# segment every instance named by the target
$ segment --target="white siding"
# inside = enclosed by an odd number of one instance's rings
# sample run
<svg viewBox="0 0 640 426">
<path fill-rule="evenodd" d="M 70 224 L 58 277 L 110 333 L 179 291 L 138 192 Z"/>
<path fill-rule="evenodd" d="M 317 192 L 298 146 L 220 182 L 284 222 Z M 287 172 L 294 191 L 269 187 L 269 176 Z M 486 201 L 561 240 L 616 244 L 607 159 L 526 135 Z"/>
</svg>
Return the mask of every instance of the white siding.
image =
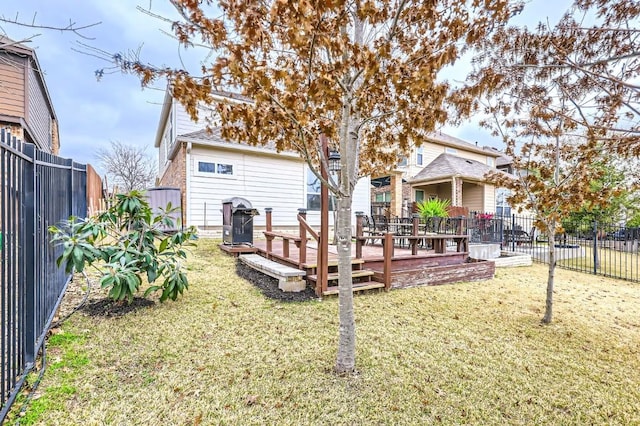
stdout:
<svg viewBox="0 0 640 426">
<path fill-rule="evenodd" d="M 273 226 L 298 227 L 297 214 L 299 208 L 306 208 L 306 166 L 301 160 L 288 157 L 227 150 L 218 148 L 194 147 L 191 152 L 188 171 L 190 182 L 188 206 L 190 225 L 211 227 L 222 225 L 221 204 L 224 199 L 235 197 L 247 198 L 260 213 L 255 219 L 254 226 L 265 226 L 265 208 L 269 207 L 273 209 Z M 370 182 L 369 178 L 362 178 L 355 189 L 353 207 L 353 221 L 355 225 L 355 211 L 370 212 L 369 192 Z M 203 173 L 198 171 L 198 161 L 233 165 L 233 176 Z M 309 211 L 307 217 L 311 226 L 319 227 L 319 212 Z M 205 202 L 206 204 L 206 223 L 205 220 Z"/>
<path fill-rule="evenodd" d="M 269 207 L 273 209 L 273 226 L 297 224 L 296 216 L 298 208 L 304 207 L 305 202 L 304 185 L 304 163 L 287 158 L 211 148 L 194 147 L 190 156 L 191 160 L 187 170 L 190 175 L 189 204 L 191 225 L 205 226 L 204 210 L 206 202 L 206 226 L 222 226 L 222 217 L 220 212 L 222 200 L 235 196 L 245 198 L 251 202 L 254 208 L 260 210 L 260 216 L 255 217 L 255 226 L 265 226 L 264 208 Z M 227 164 L 233 165 L 233 176 L 212 174 L 198 173 L 198 161 Z"/>
<path fill-rule="evenodd" d="M 213 110 L 205 107 L 198 107 L 198 121 L 196 122 L 192 121 L 190 116 L 185 109 L 182 104 L 173 99 L 173 109 L 175 113 L 176 135 L 183 135 L 205 129 L 207 125 L 207 118 L 211 118 Z"/>
</svg>

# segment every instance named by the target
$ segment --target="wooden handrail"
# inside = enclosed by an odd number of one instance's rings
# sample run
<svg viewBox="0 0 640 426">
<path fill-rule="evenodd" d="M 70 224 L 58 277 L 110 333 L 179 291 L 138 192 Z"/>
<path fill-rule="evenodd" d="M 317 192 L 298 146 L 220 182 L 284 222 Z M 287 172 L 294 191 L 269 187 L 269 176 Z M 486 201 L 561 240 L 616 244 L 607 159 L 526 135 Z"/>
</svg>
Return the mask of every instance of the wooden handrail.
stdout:
<svg viewBox="0 0 640 426">
<path fill-rule="evenodd" d="M 310 233 L 313 238 L 317 241 L 319 240 L 319 236 L 308 224 L 305 219 L 304 219 L 298 214 L 297 218 L 298 218 L 299 223 Z"/>
<path fill-rule="evenodd" d="M 276 237 L 294 241 L 295 242 L 299 242 L 303 240 L 300 237 L 293 234 L 290 234 L 278 232 L 269 232 L 265 231 L 263 232 L 266 237 L 270 237 L 272 238 Z"/>
</svg>

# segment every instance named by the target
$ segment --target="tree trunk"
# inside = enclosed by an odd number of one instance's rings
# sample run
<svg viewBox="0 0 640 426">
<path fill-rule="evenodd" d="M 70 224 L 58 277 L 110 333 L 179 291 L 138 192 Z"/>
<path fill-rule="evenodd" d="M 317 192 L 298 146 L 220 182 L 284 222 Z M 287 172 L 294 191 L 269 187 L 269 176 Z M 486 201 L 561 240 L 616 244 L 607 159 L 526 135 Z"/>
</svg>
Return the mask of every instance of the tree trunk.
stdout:
<svg viewBox="0 0 640 426">
<path fill-rule="evenodd" d="M 355 346 L 356 338 L 353 302 L 351 252 L 351 209 L 352 197 L 343 196 L 338 199 L 337 230 L 337 241 L 339 281 L 339 339 L 337 357 L 335 369 L 338 374 L 352 373 L 355 369 Z"/>
<path fill-rule="evenodd" d="M 551 323 L 553 312 L 553 301 L 554 279 L 556 263 L 555 248 L 555 221 L 549 228 L 548 233 L 549 255 L 549 264 L 546 299 L 545 313 L 542 322 L 546 324 Z"/>
</svg>

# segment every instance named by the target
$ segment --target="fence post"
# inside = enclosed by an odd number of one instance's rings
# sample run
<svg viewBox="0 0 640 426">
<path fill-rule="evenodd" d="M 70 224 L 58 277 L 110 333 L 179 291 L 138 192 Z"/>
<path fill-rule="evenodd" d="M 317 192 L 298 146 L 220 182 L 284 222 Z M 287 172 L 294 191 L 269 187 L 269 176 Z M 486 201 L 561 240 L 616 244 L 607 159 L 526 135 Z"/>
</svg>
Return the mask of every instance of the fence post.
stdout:
<svg viewBox="0 0 640 426">
<path fill-rule="evenodd" d="M 598 252 L 598 222 L 594 220 L 593 225 L 593 261 L 594 259 L 593 274 L 595 275 L 597 274 L 599 265 Z"/>
<path fill-rule="evenodd" d="M 516 244 L 514 236 L 515 226 L 516 221 L 515 216 L 515 214 L 512 214 L 511 233 L 511 245 L 512 243 L 511 251 L 514 252 L 515 252 L 515 248 Z"/>
<path fill-rule="evenodd" d="M 24 240 L 24 260 L 25 284 L 24 288 L 25 306 L 24 318 L 25 322 L 24 326 L 25 333 L 24 356 L 26 363 L 31 363 L 35 362 L 36 332 L 36 304 L 35 271 L 37 266 L 35 260 L 36 246 L 36 204 L 35 200 L 36 194 L 36 170 L 35 159 L 36 153 L 34 144 L 24 144 L 23 153 L 32 159 L 29 161 L 24 161 L 25 166 L 24 171 L 24 179 L 23 183 L 24 187 L 24 233 L 22 237 Z"/>
<path fill-rule="evenodd" d="M 73 164 L 73 159 L 66 159 L 65 164 L 68 168 L 70 180 L 69 178 L 69 186 L 68 191 L 70 195 L 69 200 L 69 214 L 65 215 L 67 217 L 75 215 L 74 208 L 74 187 Z"/>
</svg>

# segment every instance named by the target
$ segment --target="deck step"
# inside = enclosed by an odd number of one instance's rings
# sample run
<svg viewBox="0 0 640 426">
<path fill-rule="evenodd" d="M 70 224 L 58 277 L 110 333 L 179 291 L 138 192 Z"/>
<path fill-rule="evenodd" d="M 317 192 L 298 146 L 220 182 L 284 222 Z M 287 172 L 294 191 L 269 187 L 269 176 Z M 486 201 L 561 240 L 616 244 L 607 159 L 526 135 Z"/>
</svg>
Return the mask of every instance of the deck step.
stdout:
<svg viewBox="0 0 640 426">
<path fill-rule="evenodd" d="M 351 259 L 351 264 L 354 265 L 360 265 L 364 263 L 364 259 L 358 259 L 355 258 Z M 328 266 L 331 267 L 337 267 L 338 265 L 338 261 L 337 259 L 333 260 L 333 259 L 328 261 Z M 318 267 L 317 263 L 310 263 L 308 264 L 304 264 L 303 266 L 308 269 L 314 269 Z"/>
<path fill-rule="evenodd" d="M 359 270 L 355 271 L 352 271 L 352 278 L 356 278 L 369 277 L 374 275 L 374 271 L 370 270 Z M 334 281 L 339 279 L 339 273 L 329 273 L 327 277 L 328 281 Z M 312 282 L 317 282 L 317 275 L 307 275 L 307 279 Z"/>
<path fill-rule="evenodd" d="M 384 283 L 374 282 L 363 284 L 353 284 L 353 291 L 361 291 L 380 288 L 384 288 Z M 339 293 L 339 290 L 337 286 L 332 286 L 327 288 L 327 290 L 323 292 L 323 296 L 330 295 L 335 295 Z"/>
</svg>

